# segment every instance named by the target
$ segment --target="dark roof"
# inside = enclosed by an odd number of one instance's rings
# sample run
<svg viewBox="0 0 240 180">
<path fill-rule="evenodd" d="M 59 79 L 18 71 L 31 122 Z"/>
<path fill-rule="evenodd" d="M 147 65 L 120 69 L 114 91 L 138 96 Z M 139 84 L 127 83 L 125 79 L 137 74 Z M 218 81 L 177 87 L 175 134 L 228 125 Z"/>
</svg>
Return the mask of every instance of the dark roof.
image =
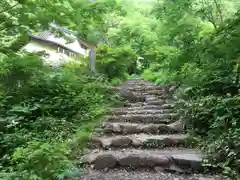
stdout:
<svg viewBox="0 0 240 180">
<path fill-rule="evenodd" d="M 50 30 L 46 30 L 42 32 L 41 32 L 38 34 L 29 34 L 30 37 L 39 40 L 44 41 L 50 43 L 55 44 L 71 51 L 77 53 L 78 53 L 80 52 L 77 52 L 75 48 L 75 51 L 74 48 L 70 48 L 65 42 L 65 44 L 58 42 L 57 41 L 50 38 L 50 36 L 55 35 Z M 97 46 L 93 44 L 82 38 L 78 38 L 76 32 L 68 30 L 67 28 L 60 26 L 54 23 L 49 23 L 50 27 L 52 27 L 61 31 L 69 35 L 71 35 L 75 36 L 77 41 L 87 46 L 88 47 L 95 47 Z"/>
<path fill-rule="evenodd" d="M 54 44 L 66 49 L 75 53 L 79 53 L 78 54 L 80 53 L 72 49 L 67 46 L 62 44 L 55 41 L 48 40 L 47 37 L 48 37 L 52 34 L 49 35 L 48 33 L 50 32 L 47 31 L 45 31 L 37 35 L 29 34 L 30 37 L 34 39 L 46 42 L 52 44 Z"/>
</svg>

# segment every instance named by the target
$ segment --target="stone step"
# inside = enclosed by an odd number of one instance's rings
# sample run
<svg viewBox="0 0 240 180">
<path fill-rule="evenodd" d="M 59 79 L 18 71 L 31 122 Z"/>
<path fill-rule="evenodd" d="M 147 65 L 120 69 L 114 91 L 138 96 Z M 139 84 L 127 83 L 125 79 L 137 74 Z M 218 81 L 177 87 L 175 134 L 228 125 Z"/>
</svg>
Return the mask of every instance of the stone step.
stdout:
<svg viewBox="0 0 240 180">
<path fill-rule="evenodd" d="M 164 95 L 162 96 L 167 95 L 169 94 L 162 90 L 161 91 L 157 90 L 150 90 L 152 91 L 148 91 L 141 93 L 145 96 L 152 95 L 161 96 Z"/>
<path fill-rule="evenodd" d="M 133 91 L 139 91 L 143 92 L 154 91 L 163 91 L 165 87 L 161 86 L 146 86 L 142 85 L 144 86 L 131 86 L 127 87 L 128 90 Z"/>
<path fill-rule="evenodd" d="M 162 100 L 160 99 L 165 100 L 166 98 L 166 97 L 152 96 L 145 96 L 145 101 L 153 101 Z"/>
<path fill-rule="evenodd" d="M 157 99 L 159 100 L 153 100 L 147 101 L 146 100 L 145 105 L 161 105 L 166 104 L 166 101 L 162 99 Z"/>
<path fill-rule="evenodd" d="M 151 123 L 159 123 L 168 124 L 172 122 L 176 115 L 177 114 L 160 114 L 156 115 L 148 114 L 145 115 L 141 114 L 135 115 L 135 114 L 133 115 L 123 115 L 113 116 L 105 117 L 108 119 L 105 121 L 116 122 L 124 122 L 141 123 L 146 123 L 144 124 Z"/>
<path fill-rule="evenodd" d="M 185 149 L 177 150 L 173 149 L 159 150 L 147 150 L 127 149 L 116 151 L 111 150 L 109 151 L 101 151 L 95 150 L 91 153 L 84 156 L 82 160 L 82 163 L 91 165 L 92 168 L 97 170 L 109 168 L 123 167 L 140 168 L 145 168 L 160 167 L 166 169 L 172 169 L 173 166 L 175 169 L 192 170 L 198 170 L 201 168 L 201 164 L 203 156 L 201 152 L 196 150 L 190 149 Z"/>
<path fill-rule="evenodd" d="M 139 103 L 124 103 L 123 107 L 136 108 L 151 109 L 165 109 L 172 108 L 175 106 L 171 103 L 159 104 L 157 105 L 153 104 L 153 105 L 141 102 L 137 102 Z M 150 102 L 151 104 L 151 101 Z"/>
<path fill-rule="evenodd" d="M 128 107 L 125 107 L 129 110 L 127 111 L 143 110 L 155 110 L 168 109 L 172 109 L 173 107 L 173 105 L 171 104 L 155 105 L 146 105 L 142 104 L 138 106 L 134 104 L 130 104 L 130 102 Z"/>
<path fill-rule="evenodd" d="M 168 96 L 168 94 L 163 91 L 155 90 L 148 91 L 147 89 L 147 91 L 141 90 L 136 90 L 131 92 L 141 93 L 143 96 L 155 95 L 156 96 Z"/>
<path fill-rule="evenodd" d="M 91 142 L 93 146 L 101 147 L 105 149 L 113 148 L 134 147 L 145 147 L 149 148 L 158 147 L 171 147 L 176 146 L 185 145 L 187 140 L 187 135 L 183 134 L 160 135 L 158 135 L 138 134 L 133 134 L 135 135 L 129 135 L 103 136 L 97 137 L 99 136 L 95 136 L 91 138 Z"/>
<path fill-rule="evenodd" d="M 102 132 L 107 133 L 128 134 L 136 134 L 141 133 L 156 134 L 160 134 L 167 133 L 165 134 L 174 133 L 183 133 L 184 131 L 184 125 L 178 123 L 180 122 L 177 121 L 173 123 L 168 125 L 164 124 L 148 124 L 130 123 L 120 123 L 122 122 L 116 123 L 106 122 L 102 124 Z"/>
<path fill-rule="evenodd" d="M 127 108 L 117 108 L 115 109 L 111 112 L 115 115 L 127 115 L 142 114 L 150 114 L 155 115 L 160 114 L 173 113 L 173 109 L 159 109 L 161 110 L 155 109 L 138 109 L 140 110 L 130 109 L 130 110 Z"/>
</svg>

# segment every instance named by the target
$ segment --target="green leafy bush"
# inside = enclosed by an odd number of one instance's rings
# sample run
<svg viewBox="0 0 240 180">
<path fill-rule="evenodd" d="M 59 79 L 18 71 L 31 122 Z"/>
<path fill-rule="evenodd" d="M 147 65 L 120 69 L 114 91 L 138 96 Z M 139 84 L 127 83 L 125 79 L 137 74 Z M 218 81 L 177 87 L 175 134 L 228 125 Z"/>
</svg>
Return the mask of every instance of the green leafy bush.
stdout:
<svg viewBox="0 0 240 180">
<path fill-rule="evenodd" d="M 239 162 L 240 154 L 238 150 L 240 147 L 240 141 L 239 137 L 240 127 L 239 119 L 240 113 L 240 95 L 232 96 L 219 97 L 212 95 L 208 96 L 190 100 L 183 100 L 179 102 L 178 107 L 181 107 L 180 111 L 183 117 L 186 121 L 188 130 L 194 135 L 198 137 L 202 145 L 202 148 L 206 151 L 209 156 L 208 160 L 208 164 L 212 165 L 219 168 L 220 167 L 226 170 L 228 169 L 232 171 L 224 171 L 233 176 L 237 176 L 239 171 Z M 218 162 L 217 164 L 214 162 Z"/>
<path fill-rule="evenodd" d="M 14 153 L 12 159 L 12 163 L 17 165 L 15 166 L 16 170 L 14 179 L 54 179 L 65 170 L 70 168 L 72 164 L 71 163 L 68 158 L 67 154 L 69 153 L 67 147 L 62 145 L 52 144 L 34 141 L 29 141 L 31 142 L 28 142 L 26 147 L 17 148 Z"/>
<path fill-rule="evenodd" d="M 105 74 L 107 78 L 111 79 L 116 78 L 125 79 L 127 73 L 132 74 L 136 72 L 137 71 L 136 66 L 137 57 L 135 53 L 131 48 L 127 46 L 112 48 L 106 45 L 103 45 L 98 47 L 97 56 L 97 68 L 99 72 L 100 73 Z"/>
<path fill-rule="evenodd" d="M 179 101 L 176 106 L 183 118 L 186 119 L 188 130 L 193 136 L 197 140 L 197 144 L 207 153 L 209 159 L 205 163 L 206 166 L 211 166 L 216 167 L 234 178 L 240 176 L 239 171 L 239 146 L 240 128 L 239 119 L 240 115 L 239 96 L 240 83 L 239 79 L 240 75 L 239 59 L 240 51 L 239 47 L 240 37 L 239 35 L 240 31 L 240 15 L 238 12 L 234 18 L 224 23 L 212 33 L 208 33 L 204 36 L 200 33 L 201 38 L 197 36 L 191 29 L 187 33 L 180 31 L 180 26 L 189 26 L 186 24 L 174 25 L 172 29 L 180 32 L 173 39 L 181 44 L 172 45 L 179 48 L 174 55 L 167 51 L 158 63 L 152 63 L 150 67 L 143 72 L 142 76 L 144 79 L 151 80 L 156 83 L 161 83 L 180 82 L 182 85 L 177 94 Z M 193 38 L 190 42 L 186 40 Z M 183 38 L 182 42 L 179 38 Z"/>
<path fill-rule="evenodd" d="M 53 179 L 65 169 L 69 167 L 70 161 L 67 159 L 72 157 L 67 153 L 67 148 L 72 149 L 66 145 L 62 148 L 60 148 L 62 144 L 67 144 L 69 138 L 85 139 L 84 135 L 76 132 L 80 131 L 91 132 L 94 124 L 98 122 L 99 116 L 106 112 L 106 107 L 112 100 L 107 88 L 107 80 L 100 76 L 95 76 L 86 70 L 87 68 L 78 64 L 67 64 L 57 69 L 53 69 L 43 65 L 42 61 L 36 56 L 30 54 L 28 55 L 14 55 L 1 59 L 0 64 L 1 69 L 0 74 L 0 85 L 1 89 L 0 96 L 0 110 L 1 114 L 0 123 L 0 144 L 1 148 L 0 152 L 1 160 L 0 169 L 8 173 L 13 172 L 13 173 L 22 172 L 20 179 Z M 84 141 L 77 141 L 81 144 L 75 145 L 79 147 L 87 145 Z"/>
</svg>

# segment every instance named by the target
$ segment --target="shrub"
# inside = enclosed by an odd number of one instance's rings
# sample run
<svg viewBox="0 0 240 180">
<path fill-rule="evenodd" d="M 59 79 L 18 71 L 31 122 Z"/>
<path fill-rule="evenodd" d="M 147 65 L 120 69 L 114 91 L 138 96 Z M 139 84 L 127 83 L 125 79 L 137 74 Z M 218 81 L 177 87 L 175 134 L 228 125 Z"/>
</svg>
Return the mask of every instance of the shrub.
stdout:
<svg viewBox="0 0 240 180">
<path fill-rule="evenodd" d="M 16 149 L 13 154 L 12 163 L 16 165 L 14 171 L 15 169 L 14 179 L 33 179 L 31 180 L 40 179 L 38 180 L 45 179 L 54 179 L 65 170 L 70 168 L 71 164 L 67 156 L 68 152 L 68 148 L 66 146 L 54 144 L 44 143 L 36 141 L 31 141 L 29 142 L 28 142 L 26 147 L 16 148 Z"/>
<path fill-rule="evenodd" d="M 129 47 L 128 46 L 118 47 L 116 49 L 106 46 L 108 45 L 103 45 L 98 47 L 97 54 L 97 68 L 99 72 L 103 74 L 109 79 L 117 78 L 124 79 L 126 78 L 126 73 L 127 73 L 131 74 L 136 72 L 137 71 L 136 66 L 137 57 L 135 52 Z"/>
<path fill-rule="evenodd" d="M 200 38 L 196 37 L 191 43 L 181 42 L 181 46 L 178 47 L 179 51 L 176 55 L 166 53 L 164 59 L 168 59 L 157 63 L 153 63 L 142 75 L 144 79 L 152 80 L 156 83 L 167 83 L 177 81 L 181 83 L 182 85 L 177 94 L 179 101 L 177 105 L 179 112 L 186 120 L 188 129 L 197 141 L 196 144 L 201 146 L 209 156 L 206 165 L 221 168 L 223 172 L 234 177 L 239 177 L 239 157 L 240 155 L 238 151 L 239 147 L 240 126 L 239 121 L 240 110 L 239 101 L 239 90 L 240 86 L 239 81 L 240 74 L 239 55 L 240 50 L 239 47 L 240 38 L 239 34 L 240 20 L 240 15 L 238 12 L 235 17 L 222 25 L 213 32 Z M 191 35 L 192 31 L 188 34 L 181 33 L 186 39 Z"/>
<path fill-rule="evenodd" d="M 1 159 L 0 170 L 4 170 L 7 174 L 11 172 L 21 179 L 54 179 L 67 168 L 69 168 L 70 164 L 68 150 L 72 149 L 68 145 L 68 139 L 80 130 L 88 132 L 92 131 L 91 124 L 96 124 L 99 118 L 106 110 L 109 103 L 113 100 L 107 89 L 107 81 L 101 76 L 95 76 L 88 71 L 86 67 L 78 64 L 67 64 L 57 69 L 44 66 L 42 62 L 37 56 L 29 54 L 30 55 L 15 55 L 3 58 L 0 62 L 0 85 L 1 89 L 0 96 L 0 111 L 1 115 L 0 122 L 0 151 Z M 87 145 L 83 141 L 79 141 L 81 147 Z M 80 138 L 84 139 L 81 134 L 76 134 Z M 23 172 L 19 176 L 18 172 Z M 61 147 L 65 144 L 63 150 Z"/>
</svg>

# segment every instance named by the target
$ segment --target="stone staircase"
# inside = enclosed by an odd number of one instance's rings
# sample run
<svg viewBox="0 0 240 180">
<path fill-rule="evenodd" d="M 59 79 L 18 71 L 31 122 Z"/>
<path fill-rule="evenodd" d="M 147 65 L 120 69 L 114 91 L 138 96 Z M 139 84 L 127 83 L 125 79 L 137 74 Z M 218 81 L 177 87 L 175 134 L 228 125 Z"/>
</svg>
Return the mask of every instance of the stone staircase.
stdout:
<svg viewBox="0 0 240 180">
<path fill-rule="evenodd" d="M 203 180 L 207 179 L 211 180 L 224 179 L 217 176 L 198 175 L 193 173 L 202 170 L 201 164 L 203 156 L 199 150 L 191 149 L 187 148 L 188 138 L 184 131 L 183 123 L 178 118 L 172 107 L 172 101 L 171 97 L 167 92 L 170 87 L 164 86 L 156 86 L 151 83 L 136 79 L 131 79 L 123 86 L 138 96 L 145 97 L 143 102 L 141 97 L 139 102 L 126 102 L 123 107 L 113 109 L 110 115 L 106 117 L 106 120 L 93 136 L 91 139 L 91 151 L 83 157 L 83 163 L 89 167 L 89 171 L 87 175 L 82 178 L 85 180 L 134 180 L 139 180 L 148 178 L 148 180 L 168 180 L 188 179 Z M 176 172 L 185 174 L 180 175 L 176 175 Z M 187 175 L 185 173 L 192 173 Z"/>
</svg>

